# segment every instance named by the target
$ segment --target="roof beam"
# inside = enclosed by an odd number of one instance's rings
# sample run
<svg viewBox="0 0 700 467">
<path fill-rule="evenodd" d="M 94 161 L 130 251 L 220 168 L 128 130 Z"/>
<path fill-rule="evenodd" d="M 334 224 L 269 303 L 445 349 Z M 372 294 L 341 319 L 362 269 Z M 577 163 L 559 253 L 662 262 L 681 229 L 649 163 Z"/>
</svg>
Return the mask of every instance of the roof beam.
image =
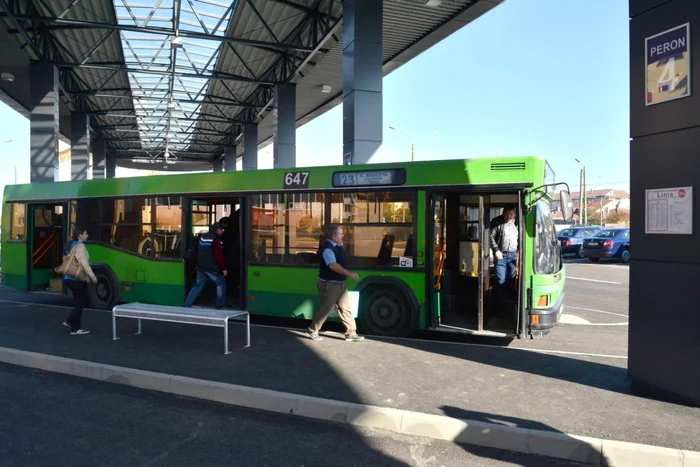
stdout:
<svg viewBox="0 0 700 467">
<path fill-rule="evenodd" d="M 148 74 L 166 76 L 171 76 L 171 71 L 167 70 L 144 69 L 124 67 L 108 65 L 102 65 L 86 64 L 82 65 L 78 63 L 64 63 L 56 62 L 57 67 L 66 68 L 93 69 L 107 71 L 121 71 L 128 73 Z M 177 72 L 177 76 L 202 79 L 241 82 L 266 86 L 273 86 L 280 83 L 273 81 L 263 81 L 241 76 L 218 72 L 208 73 L 189 73 Z"/>
<path fill-rule="evenodd" d="M 330 20 L 334 21 L 338 19 L 330 15 L 331 14 L 327 15 L 316 9 L 299 4 L 290 0 L 270 0 L 276 3 L 280 4 L 296 9 L 305 13 L 311 16 L 327 16 Z M 334 0 L 331 0 L 331 6 L 334 2 Z"/>
<path fill-rule="evenodd" d="M 165 98 L 141 96 L 134 96 L 126 94 L 114 94 L 90 92 L 86 92 L 84 93 L 72 93 L 72 95 L 77 96 L 123 99 L 144 101 L 163 102 L 168 102 L 171 100 L 177 103 L 186 104 L 207 105 L 207 104 L 225 107 L 230 107 L 253 108 L 257 109 L 263 107 L 260 105 L 256 105 L 251 103 L 243 102 L 217 101 L 210 97 L 200 100 L 183 99 L 164 97 Z"/>
<path fill-rule="evenodd" d="M 37 59 L 43 60 L 44 58 L 42 53 L 19 22 L 18 20 L 21 19 L 21 15 L 13 15 L 13 14 L 10 8 L 5 2 L 5 0 L 0 0 L 0 8 L 4 13 L 4 14 L 9 20 L 17 29 L 17 31 L 25 42 L 31 49 Z"/>
<path fill-rule="evenodd" d="M 133 25 L 106 23 L 51 17 L 46 17 L 26 15 L 15 15 L 15 25 L 21 34 L 22 29 L 17 20 L 23 20 L 38 23 L 46 23 L 54 25 L 46 28 L 50 30 L 63 29 L 103 29 L 125 31 L 146 34 L 154 34 L 170 36 L 175 36 L 175 30 L 171 28 L 151 27 L 140 27 Z M 194 31 L 180 30 L 178 34 L 182 37 L 220 42 L 225 42 L 261 48 L 278 52 L 282 50 L 310 53 L 314 49 L 298 45 L 223 36 L 208 34 Z M 6 14 L 10 11 L 6 6 L 2 9 L 7 9 Z"/>
</svg>

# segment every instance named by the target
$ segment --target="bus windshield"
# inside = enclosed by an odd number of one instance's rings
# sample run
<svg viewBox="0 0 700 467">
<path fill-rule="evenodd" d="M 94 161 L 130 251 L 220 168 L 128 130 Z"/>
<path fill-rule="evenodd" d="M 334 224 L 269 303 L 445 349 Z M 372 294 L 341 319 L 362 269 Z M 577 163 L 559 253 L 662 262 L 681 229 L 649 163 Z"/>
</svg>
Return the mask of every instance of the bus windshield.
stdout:
<svg viewBox="0 0 700 467">
<path fill-rule="evenodd" d="M 536 211 L 535 265 L 535 272 L 538 274 L 556 274 L 561 268 L 561 258 L 560 247 L 551 214 L 550 206 L 541 200 L 537 202 Z"/>
</svg>

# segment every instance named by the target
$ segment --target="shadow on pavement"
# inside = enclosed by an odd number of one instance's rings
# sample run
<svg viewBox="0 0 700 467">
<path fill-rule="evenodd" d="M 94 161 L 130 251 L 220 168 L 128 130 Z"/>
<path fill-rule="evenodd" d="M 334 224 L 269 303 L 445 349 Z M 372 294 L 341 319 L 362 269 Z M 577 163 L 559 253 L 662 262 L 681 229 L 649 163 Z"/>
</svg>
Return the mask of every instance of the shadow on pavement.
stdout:
<svg viewBox="0 0 700 467">
<path fill-rule="evenodd" d="M 561 432 L 546 424 L 534 422 L 513 417 L 468 410 L 450 406 L 443 406 L 441 408 L 445 415 L 452 418 L 498 425 L 505 427 L 516 428 L 523 428 L 548 432 L 561 436 L 565 440 L 569 439 L 573 442 L 579 441 Z M 571 461 L 561 465 L 577 466 L 578 465 L 588 465 L 595 462 L 598 465 L 608 465 L 607 459 L 602 453 L 598 454 L 591 448 L 582 447 L 576 450 L 575 454 L 584 464 Z M 466 439 L 488 439 L 489 434 L 488 430 L 478 427 L 472 428 L 468 428 L 463 432 L 461 436 Z M 469 452 L 473 452 L 476 446 L 463 443 L 457 443 Z M 540 441 L 536 444 L 539 449 L 543 448 L 544 443 Z"/>
</svg>

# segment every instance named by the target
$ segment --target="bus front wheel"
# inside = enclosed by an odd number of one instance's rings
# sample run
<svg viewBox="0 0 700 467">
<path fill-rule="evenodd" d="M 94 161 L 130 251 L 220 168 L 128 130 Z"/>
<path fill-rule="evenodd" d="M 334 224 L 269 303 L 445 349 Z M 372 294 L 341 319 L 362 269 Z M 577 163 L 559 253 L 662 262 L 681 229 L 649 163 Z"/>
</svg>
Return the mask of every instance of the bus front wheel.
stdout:
<svg viewBox="0 0 700 467">
<path fill-rule="evenodd" d="M 411 317 L 410 306 L 397 287 L 383 285 L 369 287 L 362 291 L 359 307 L 359 321 L 365 332 L 380 336 L 407 337 L 411 331 Z"/>
</svg>

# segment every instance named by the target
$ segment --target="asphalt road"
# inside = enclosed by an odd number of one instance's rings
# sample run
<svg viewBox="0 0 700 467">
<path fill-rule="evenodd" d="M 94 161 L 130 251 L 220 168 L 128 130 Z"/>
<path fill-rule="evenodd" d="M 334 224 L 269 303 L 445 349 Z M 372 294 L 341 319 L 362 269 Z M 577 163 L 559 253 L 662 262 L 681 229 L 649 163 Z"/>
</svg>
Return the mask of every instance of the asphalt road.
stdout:
<svg viewBox="0 0 700 467">
<path fill-rule="evenodd" d="M 576 466 L 580 464 L 492 449 L 463 446 L 443 441 L 401 435 L 374 429 L 359 429 L 339 424 L 238 408 L 6 365 L 0 363 L 0 398 L 3 402 L 3 412 L 0 421 L 0 462 L 4 467 L 45 465 L 100 466 L 185 466 L 193 465 L 222 466 L 354 466 L 363 465 L 436 467 L 443 466 Z"/>
</svg>

